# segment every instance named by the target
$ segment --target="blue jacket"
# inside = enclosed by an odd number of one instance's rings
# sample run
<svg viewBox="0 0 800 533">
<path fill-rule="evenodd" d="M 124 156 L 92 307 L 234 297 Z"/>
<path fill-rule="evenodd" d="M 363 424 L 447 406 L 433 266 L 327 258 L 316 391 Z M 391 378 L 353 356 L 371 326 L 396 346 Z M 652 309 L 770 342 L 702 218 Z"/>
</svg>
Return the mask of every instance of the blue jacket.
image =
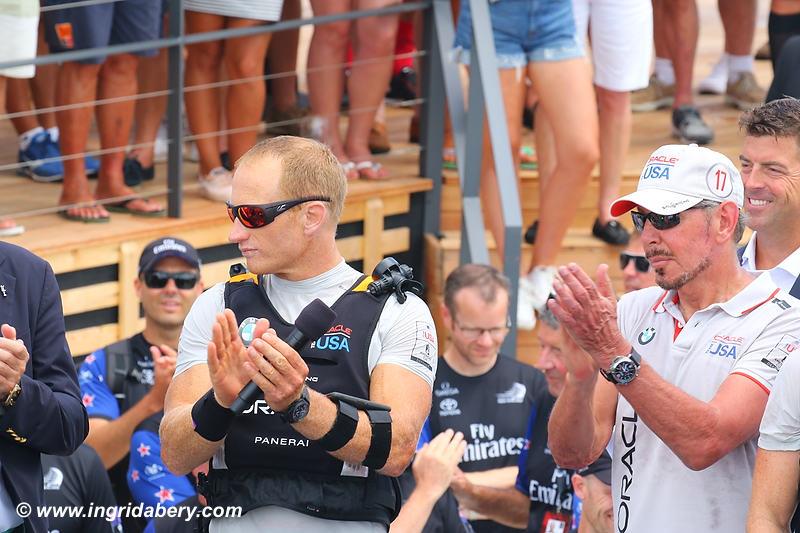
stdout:
<svg viewBox="0 0 800 533">
<path fill-rule="evenodd" d="M 21 383 L 22 391 L 13 406 L 7 409 L 0 419 L 0 459 L 3 482 L 14 504 L 25 501 L 33 507 L 33 514 L 25 520 L 26 532 L 47 533 L 47 519 L 36 516 L 36 507 L 44 502 L 42 473 L 40 453 L 55 455 L 69 455 L 79 447 L 88 433 L 88 417 L 81 400 L 75 368 L 65 336 L 65 326 L 59 290 L 53 271 L 48 263 L 22 248 L 0 241 L 0 324 L 6 323 L 16 328 L 17 338 L 23 341 L 30 356 Z"/>
</svg>

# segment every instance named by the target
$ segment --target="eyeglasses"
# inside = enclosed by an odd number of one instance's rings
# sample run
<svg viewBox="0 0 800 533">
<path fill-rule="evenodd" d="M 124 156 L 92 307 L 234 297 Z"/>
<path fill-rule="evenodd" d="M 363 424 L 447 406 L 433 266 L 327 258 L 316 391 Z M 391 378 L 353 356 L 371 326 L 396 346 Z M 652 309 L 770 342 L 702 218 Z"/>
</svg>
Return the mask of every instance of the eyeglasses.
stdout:
<svg viewBox="0 0 800 533">
<path fill-rule="evenodd" d="M 620 253 L 620 267 L 623 271 L 625 269 L 631 260 L 633 260 L 635 268 L 638 272 L 643 273 L 647 273 L 650 269 L 650 264 L 648 260 L 645 256 L 639 255 L 635 255 L 624 253 Z"/>
<path fill-rule="evenodd" d="M 680 213 L 669 215 L 662 215 L 651 212 L 646 215 L 637 211 L 631 211 L 631 215 L 634 226 L 639 233 L 643 232 L 646 220 L 657 230 L 663 230 L 670 229 L 679 225 L 681 220 L 680 215 L 688 210 L 699 208 L 705 208 L 705 206 L 693 206 Z"/>
<path fill-rule="evenodd" d="M 486 331 L 495 340 L 501 341 L 511 327 L 510 318 L 508 318 L 506 324 L 503 326 L 489 328 L 467 327 L 461 326 L 454 318 L 453 323 L 459 329 L 464 337 L 470 340 L 478 340 Z"/>
<path fill-rule="evenodd" d="M 237 217 L 245 228 L 255 229 L 263 227 L 273 222 L 276 217 L 294 207 L 303 203 L 314 201 L 318 201 L 331 202 L 330 198 L 321 196 L 312 196 L 292 200 L 282 201 L 266 204 L 257 204 L 233 205 L 227 202 L 227 211 L 232 223 Z"/>
<path fill-rule="evenodd" d="M 161 289 L 165 287 L 170 279 L 174 281 L 177 288 L 181 290 L 186 290 L 193 289 L 198 281 L 199 275 L 195 272 L 176 272 L 154 271 L 148 271 L 143 276 L 144 282 L 147 287 L 153 289 Z"/>
</svg>

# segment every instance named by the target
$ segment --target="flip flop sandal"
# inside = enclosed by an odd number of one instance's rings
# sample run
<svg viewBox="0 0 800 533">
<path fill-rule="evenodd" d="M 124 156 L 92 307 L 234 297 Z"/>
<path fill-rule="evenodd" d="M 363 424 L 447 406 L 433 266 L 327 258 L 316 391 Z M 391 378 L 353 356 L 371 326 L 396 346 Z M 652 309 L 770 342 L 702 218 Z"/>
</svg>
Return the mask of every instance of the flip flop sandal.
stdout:
<svg viewBox="0 0 800 533">
<path fill-rule="evenodd" d="M 357 171 L 355 162 L 350 161 L 342 163 L 341 161 L 339 164 L 345 176 L 348 181 L 352 181 L 357 179 L 360 177 Z"/>
<path fill-rule="evenodd" d="M 16 223 L 12 226 L 6 227 L 0 227 L 0 237 L 7 237 L 16 236 L 24 233 L 25 229 L 22 225 Z"/>
<path fill-rule="evenodd" d="M 457 170 L 457 166 L 455 149 L 452 147 L 447 147 L 442 149 L 442 156 L 443 160 L 442 164 L 442 168 L 448 170 Z"/>
<path fill-rule="evenodd" d="M 107 223 L 110 221 L 110 217 L 106 215 L 101 217 L 90 217 L 78 215 L 70 214 L 67 209 L 57 211 L 57 215 L 66 220 L 70 221 L 88 223 Z M 98 207 L 94 205 L 90 207 Z"/>
<path fill-rule="evenodd" d="M 375 181 L 379 181 L 387 179 L 386 174 L 381 164 L 368 160 L 355 163 L 355 169 L 358 173 L 360 179 Z M 377 177 L 370 177 L 365 171 L 372 171 Z"/>
<path fill-rule="evenodd" d="M 524 170 L 536 170 L 538 167 L 538 162 L 536 158 L 536 152 L 532 146 L 522 146 L 519 151 L 520 159 L 520 168 Z"/>
<path fill-rule="evenodd" d="M 141 198 L 133 198 L 122 202 L 109 204 L 104 205 L 106 209 L 111 212 L 124 213 L 140 217 L 153 218 L 165 216 L 166 210 L 165 208 L 153 211 L 147 211 L 136 209 L 132 209 L 129 204 Z M 145 203 L 149 203 L 150 202 L 144 199 Z"/>
</svg>

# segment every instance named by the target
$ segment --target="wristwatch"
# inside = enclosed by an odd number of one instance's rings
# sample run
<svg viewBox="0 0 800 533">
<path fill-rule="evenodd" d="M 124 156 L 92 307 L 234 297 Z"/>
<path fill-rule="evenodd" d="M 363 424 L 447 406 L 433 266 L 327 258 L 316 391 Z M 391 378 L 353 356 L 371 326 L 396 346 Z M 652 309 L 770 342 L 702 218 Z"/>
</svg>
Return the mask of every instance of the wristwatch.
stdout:
<svg viewBox="0 0 800 533">
<path fill-rule="evenodd" d="M 628 355 L 618 356 L 613 360 L 608 370 L 601 369 L 600 372 L 606 380 L 616 385 L 625 385 L 629 383 L 638 376 L 639 370 L 641 363 L 641 356 L 632 348 Z"/>
<path fill-rule="evenodd" d="M 285 411 L 278 413 L 283 421 L 291 424 L 296 423 L 305 418 L 309 411 L 310 406 L 309 395 L 307 386 L 304 386 L 301 392 L 301 396 L 290 404 Z"/>
<path fill-rule="evenodd" d="M 15 401 L 20 394 L 22 389 L 18 382 L 11 390 L 6 398 L 2 403 L 3 407 L 10 407 L 14 405 Z"/>
</svg>

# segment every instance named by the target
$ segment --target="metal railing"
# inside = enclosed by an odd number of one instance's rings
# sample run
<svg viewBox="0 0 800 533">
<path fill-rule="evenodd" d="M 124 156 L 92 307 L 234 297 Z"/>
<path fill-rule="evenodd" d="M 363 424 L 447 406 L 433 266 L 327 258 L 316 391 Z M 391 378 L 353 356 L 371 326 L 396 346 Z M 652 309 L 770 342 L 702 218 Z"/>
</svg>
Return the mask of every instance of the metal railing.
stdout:
<svg viewBox="0 0 800 533">
<path fill-rule="evenodd" d="M 434 186 L 426 202 L 425 232 L 439 234 L 442 176 L 443 116 L 437 109 L 444 109 L 445 95 L 452 127 L 462 197 L 461 264 L 472 262 L 490 264 L 479 192 L 483 151 L 484 115 L 488 125 L 500 195 L 505 230 L 502 262 L 503 270 L 510 282 L 509 309 L 511 328 L 502 347 L 502 354 L 516 356 L 516 313 L 520 260 L 522 217 L 517 183 L 501 92 L 488 4 L 486 0 L 468 0 L 472 15 L 472 35 L 468 103 L 466 107 L 457 66 L 449 57 L 454 40 L 455 32 L 449 0 L 432 0 L 432 9 L 427 13 L 425 46 L 429 59 L 424 75 L 423 112 L 423 150 L 420 165 L 422 175 L 434 178 Z"/>
</svg>

